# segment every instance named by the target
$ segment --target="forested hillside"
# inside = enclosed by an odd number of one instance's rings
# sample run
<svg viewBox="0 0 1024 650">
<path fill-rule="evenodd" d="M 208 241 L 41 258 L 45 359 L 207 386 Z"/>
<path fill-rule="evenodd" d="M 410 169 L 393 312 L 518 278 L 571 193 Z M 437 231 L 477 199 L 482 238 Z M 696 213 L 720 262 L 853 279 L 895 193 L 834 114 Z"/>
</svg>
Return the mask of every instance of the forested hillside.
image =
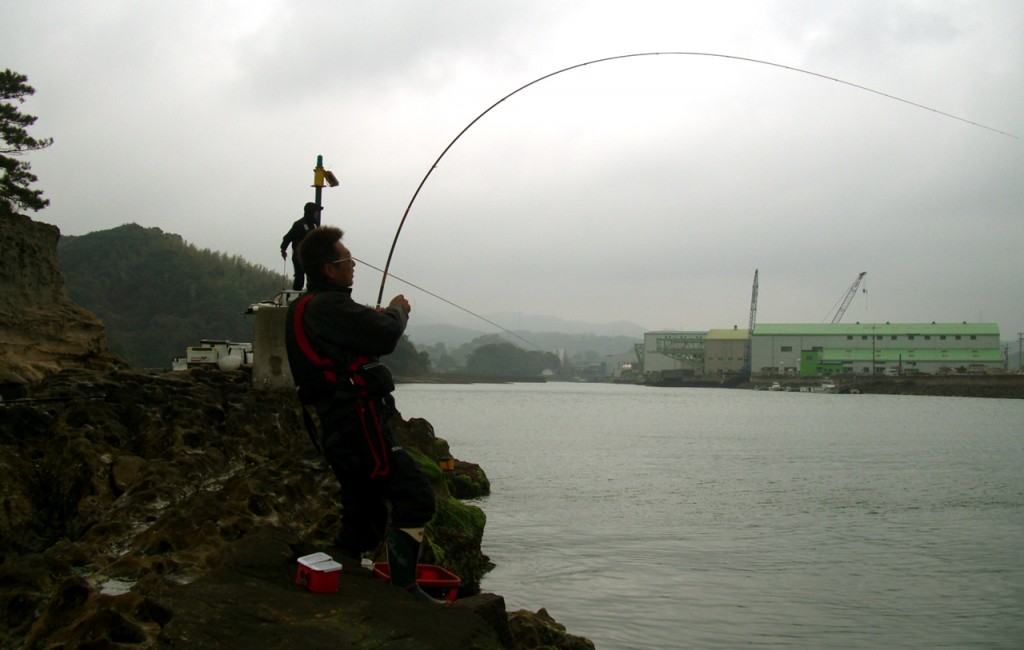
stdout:
<svg viewBox="0 0 1024 650">
<path fill-rule="evenodd" d="M 238 257 L 195 247 L 176 235 L 132 223 L 109 230 L 62 238 L 58 245 L 58 255 L 69 295 L 75 303 L 96 313 L 104 322 L 110 349 L 138 368 L 169 368 L 173 357 L 184 356 L 187 345 L 198 345 L 201 339 L 252 342 L 254 316 L 244 314 L 249 305 L 273 299 L 282 289 L 291 287 L 291 279 Z M 396 375 L 412 376 L 426 373 L 430 363 L 427 353 L 418 352 L 404 336 L 395 351 L 384 360 Z"/>
<path fill-rule="evenodd" d="M 184 355 L 187 345 L 198 345 L 200 339 L 224 339 L 243 342 L 252 340 L 253 317 L 243 315 L 249 304 L 271 299 L 289 283 L 288 279 L 263 267 L 253 265 L 240 258 L 197 248 L 176 235 L 132 223 L 112 229 L 83 235 L 62 237 L 58 246 L 58 254 L 69 294 L 76 303 L 96 313 L 105 323 L 110 348 L 137 367 L 169 367 L 172 357 Z"/>
</svg>

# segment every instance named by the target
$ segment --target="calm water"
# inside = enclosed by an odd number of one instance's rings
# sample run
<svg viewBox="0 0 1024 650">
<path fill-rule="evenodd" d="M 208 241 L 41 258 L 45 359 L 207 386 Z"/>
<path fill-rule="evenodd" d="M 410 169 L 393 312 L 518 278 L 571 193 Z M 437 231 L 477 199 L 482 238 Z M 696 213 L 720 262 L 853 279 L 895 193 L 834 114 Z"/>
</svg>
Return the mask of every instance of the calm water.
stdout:
<svg viewBox="0 0 1024 650">
<path fill-rule="evenodd" d="M 426 417 L 458 458 L 482 464 L 492 482 L 492 495 L 479 503 L 488 516 L 483 548 L 499 566 L 484 579 L 483 589 L 504 595 L 508 609 L 546 609 L 571 632 L 591 638 L 599 648 L 1024 648 L 1024 401 L 1014 400 L 788 393 L 579 384 L 520 384 L 512 385 L 402 385 L 397 400 L 404 417 Z"/>
</svg>

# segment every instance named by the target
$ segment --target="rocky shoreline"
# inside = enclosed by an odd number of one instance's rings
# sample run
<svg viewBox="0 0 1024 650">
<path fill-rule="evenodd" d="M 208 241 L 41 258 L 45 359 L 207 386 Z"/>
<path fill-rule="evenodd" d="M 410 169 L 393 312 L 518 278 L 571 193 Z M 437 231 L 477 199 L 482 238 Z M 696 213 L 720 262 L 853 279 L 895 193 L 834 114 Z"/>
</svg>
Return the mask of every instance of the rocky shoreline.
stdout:
<svg viewBox="0 0 1024 650">
<path fill-rule="evenodd" d="M 0 650 L 43 648 L 313 648 L 478 649 L 594 648 L 591 641 L 569 634 L 543 610 L 507 612 L 501 595 L 479 593 L 480 579 L 491 565 L 481 548 L 486 516 L 482 510 L 459 499 L 488 493 L 485 471 L 471 463 L 455 460 L 454 471 L 442 471 L 438 463 L 452 452 L 424 419 L 395 417 L 396 439 L 428 474 L 439 504 L 420 562 L 440 565 L 461 577 L 458 602 L 449 608 L 423 603 L 379 580 L 364 566 L 344 562 L 336 593 L 312 593 L 296 584 L 297 558 L 318 549 L 329 553 L 339 526 L 338 484 L 311 444 L 297 414 L 294 391 L 253 386 L 251 372 L 196 369 L 184 372 L 135 372 L 108 350 L 101 321 L 68 299 L 56 257 L 58 229 L 17 214 L 0 215 L 0 381 Z"/>
<path fill-rule="evenodd" d="M 345 566 L 337 594 L 313 594 L 294 584 L 297 557 L 315 550 L 329 551 L 338 526 L 337 484 L 307 439 L 288 391 L 253 389 L 249 373 L 206 370 L 162 374 L 68 370 L 26 387 L 28 395 L 0 406 L 0 457 L 3 506 L 0 516 L 0 629 L 1 647 L 222 648 L 350 647 L 411 648 L 590 648 L 591 642 L 568 634 L 544 612 L 506 612 L 501 596 L 478 593 L 479 579 L 489 564 L 480 549 L 484 516 L 470 505 L 468 516 L 450 496 L 452 490 L 485 489 L 486 477 L 477 466 L 459 461 L 455 473 L 441 473 L 435 461 L 450 452 L 423 419 L 396 421 L 399 442 L 435 467 L 430 477 L 443 508 L 427 532 L 433 543 L 423 562 L 443 564 L 464 578 L 458 605 L 442 609 L 424 605 L 374 578 L 364 566 Z"/>
</svg>

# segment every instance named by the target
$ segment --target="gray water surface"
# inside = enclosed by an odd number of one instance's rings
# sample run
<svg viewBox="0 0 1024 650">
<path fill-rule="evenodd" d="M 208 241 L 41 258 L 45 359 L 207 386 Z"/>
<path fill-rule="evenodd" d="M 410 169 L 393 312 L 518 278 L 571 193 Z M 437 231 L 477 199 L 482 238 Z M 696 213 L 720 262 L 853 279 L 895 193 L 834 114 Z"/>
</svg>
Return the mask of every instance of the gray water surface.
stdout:
<svg viewBox="0 0 1024 650">
<path fill-rule="evenodd" d="M 492 481 L 492 495 L 478 502 L 488 516 L 483 549 L 498 566 L 483 581 L 483 589 L 504 595 L 509 610 L 545 608 L 572 632 L 592 639 L 599 648 L 1024 648 L 1024 400 L 754 392 L 717 389 L 657 389 L 634 386 L 553 383 L 500 385 L 400 385 L 396 396 L 404 417 L 426 417 L 458 458 L 481 464 Z"/>
</svg>

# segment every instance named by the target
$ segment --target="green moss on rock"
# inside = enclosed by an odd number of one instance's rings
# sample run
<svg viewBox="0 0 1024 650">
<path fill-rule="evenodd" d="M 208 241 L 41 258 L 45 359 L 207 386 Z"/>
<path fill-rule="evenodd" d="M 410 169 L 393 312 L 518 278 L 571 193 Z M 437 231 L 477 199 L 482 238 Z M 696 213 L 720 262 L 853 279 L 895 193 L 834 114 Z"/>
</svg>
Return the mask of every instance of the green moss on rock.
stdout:
<svg viewBox="0 0 1024 650">
<path fill-rule="evenodd" d="M 483 576 L 495 566 L 481 550 L 482 539 L 486 521 L 486 514 L 480 508 L 460 502 L 456 499 L 450 497 L 438 501 L 437 513 L 427 527 L 427 535 L 430 542 L 421 561 L 442 566 L 461 578 L 460 596 L 474 595 L 480 592 L 480 582 Z"/>
</svg>

